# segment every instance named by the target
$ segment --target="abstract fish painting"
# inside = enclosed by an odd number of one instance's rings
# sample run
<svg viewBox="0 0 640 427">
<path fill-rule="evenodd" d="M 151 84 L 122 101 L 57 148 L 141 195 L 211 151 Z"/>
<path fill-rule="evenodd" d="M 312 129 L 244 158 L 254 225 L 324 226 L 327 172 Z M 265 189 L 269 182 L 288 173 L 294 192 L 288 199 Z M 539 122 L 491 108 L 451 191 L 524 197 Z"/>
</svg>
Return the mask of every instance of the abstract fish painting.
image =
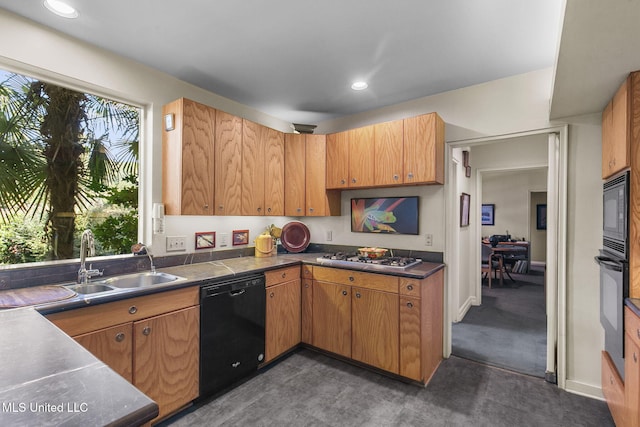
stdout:
<svg viewBox="0 0 640 427">
<path fill-rule="evenodd" d="M 418 197 L 405 197 L 401 198 L 371 198 L 351 199 L 351 231 L 356 232 L 394 234 L 418 234 Z"/>
</svg>

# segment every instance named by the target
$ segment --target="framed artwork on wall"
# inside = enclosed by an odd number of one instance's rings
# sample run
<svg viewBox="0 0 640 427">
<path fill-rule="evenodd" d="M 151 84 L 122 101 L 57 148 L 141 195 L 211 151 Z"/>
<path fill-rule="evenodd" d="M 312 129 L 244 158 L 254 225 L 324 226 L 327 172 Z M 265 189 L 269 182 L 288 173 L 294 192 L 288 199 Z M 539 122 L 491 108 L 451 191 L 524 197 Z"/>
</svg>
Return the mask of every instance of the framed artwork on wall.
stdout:
<svg viewBox="0 0 640 427">
<path fill-rule="evenodd" d="M 215 232 L 195 232 L 195 249 L 202 249 L 215 248 Z"/>
<path fill-rule="evenodd" d="M 495 204 L 482 204 L 481 219 L 481 224 L 484 225 L 495 225 L 495 219 L 494 215 L 495 209 Z"/>
<path fill-rule="evenodd" d="M 232 242 L 233 246 L 241 245 L 245 245 L 249 243 L 249 230 L 233 230 L 232 235 Z"/>
<path fill-rule="evenodd" d="M 541 230 L 546 230 L 547 228 L 547 205 L 545 204 L 537 204 L 536 207 L 536 229 Z"/>
<path fill-rule="evenodd" d="M 407 234 L 418 235 L 418 197 L 403 197 L 401 198 L 357 198 L 351 199 L 351 232 L 375 233 L 396 234 Z"/>
</svg>

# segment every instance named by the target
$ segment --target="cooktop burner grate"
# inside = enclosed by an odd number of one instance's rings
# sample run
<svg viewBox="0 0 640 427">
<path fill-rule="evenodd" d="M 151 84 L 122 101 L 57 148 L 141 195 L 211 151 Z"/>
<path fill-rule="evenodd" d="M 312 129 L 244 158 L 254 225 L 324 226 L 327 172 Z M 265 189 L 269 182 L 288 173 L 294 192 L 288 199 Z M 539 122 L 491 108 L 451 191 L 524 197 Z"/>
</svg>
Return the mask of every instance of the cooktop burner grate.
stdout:
<svg viewBox="0 0 640 427">
<path fill-rule="evenodd" d="M 410 268 L 421 263 L 423 260 L 410 257 L 390 257 L 376 258 L 374 259 L 357 255 L 338 252 L 333 254 L 327 254 L 317 258 L 317 261 L 324 265 L 344 266 L 346 267 L 357 268 L 360 263 L 364 269 L 365 266 L 372 267 L 378 267 L 381 269 L 399 269 L 401 270 Z"/>
</svg>

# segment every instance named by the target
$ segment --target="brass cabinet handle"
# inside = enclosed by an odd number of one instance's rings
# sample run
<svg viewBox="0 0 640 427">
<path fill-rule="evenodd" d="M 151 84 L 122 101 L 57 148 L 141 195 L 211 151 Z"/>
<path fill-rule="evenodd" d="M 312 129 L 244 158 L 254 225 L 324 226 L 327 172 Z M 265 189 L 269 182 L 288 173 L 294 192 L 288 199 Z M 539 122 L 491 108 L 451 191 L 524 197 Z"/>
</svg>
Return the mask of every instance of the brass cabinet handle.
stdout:
<svg viewBox="0 0 640 427">
<path fill-rule="evenodd" d="M 115 335 L 115 341 L 118 342 L 122 342 L 125 338 L 125 334 L 121 332 L 120 332 Z"/>
<path fill-rule="evenodd" d="M 413 308 L 413 304 L 410 302 L 409 302 L 406 304 L 408 308 Z"/>
<path fill-rule="evenodd" d="M 345 296 L 349 293 L 345 290 L 343 290 L 342 293 L 343 296 Z"/>
<path fill-rule="evenodd" d="M 137 313 L 138 310 L 136 306 L 131 306 L 128 311 L 129 313 L 133 315 L 133 314 Z"/>
<path fill-rule="evenodd" d="M 142 331 L 143 335 L 147 336 L 150 335 L 151 331 L 151 327 L 148 327 L 148 326 L 142 329 L 144 330 Z"/>
<path fill-rule="evenodd" d="M 361 298 L 361 295 L 358 291 L 355 296 L 357 297 L 355 298 Z"/>
<path fill-rule="evenodd" d="M 409 284 L 407 287 L 408 292 L 409 291 L 412 291 L 413 289 L 413 285 Z"/>
</svg>

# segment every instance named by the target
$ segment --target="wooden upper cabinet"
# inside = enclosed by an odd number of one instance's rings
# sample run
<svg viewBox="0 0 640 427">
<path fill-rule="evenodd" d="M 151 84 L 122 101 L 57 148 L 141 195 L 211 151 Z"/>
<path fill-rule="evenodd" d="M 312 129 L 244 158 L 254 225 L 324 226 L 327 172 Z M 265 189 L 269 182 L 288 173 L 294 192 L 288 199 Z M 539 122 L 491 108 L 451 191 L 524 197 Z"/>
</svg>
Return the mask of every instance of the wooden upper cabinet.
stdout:
<svg viewBox="0 0 640 427">
<path fill-rule="evenodd" d="M 627 168 L 630 166 L 630 101 L 629 90 L 631 86 L 630 78 L 626 78 L 611 101 L 604 110 L 602 120 L 602 178 L 606 179 Z"/>
<path fill-rule="evenodd" d="M 265 189 L 265 143 L 268 131 L 266 127 L 250 121 L 243 119 L 242 148 L 242 215 L 263 215 L 264 211 Z"/>
<path fill-rule="evenodd" d="M 264 177 L 265 185 L 264 195 L 265 203 L 264 215 L 270 215 L 280 216 L 284 215 L 284 177 L 285 173 L 284 152 L 284 133 L 271 129 L 267 129 L 265 155 L 265 175 Z"/>
<path fill-rule="evenodd" d="M 327 135 L 326 140 L 326 189 L 346 189 L 349 185 L 349 145 L 348 132 L 340 132 L 333 134 Z"/>
<path fill-rule="evenodd" d="M 216 110 L 205 105 L 182 98 L 163 106 L 163 117 L 169 115 L 173 120 L 173 130 L 163 129 L 162 137 L 163 143 L 163 201 L 166 215 L 209 215 L 213 214 L 214 188 L 214 135 Z"/>
<path fill-rule="evenodd" d="M 404 184 L 444 184 L 444 121 L 435 113 L 430 113 L 421 116 L 405 119 L 403 124 L 404 128 Z"/>
<path fill-rule="evenodd" d="M 349 188 L 370 187 L 374 185 L 374 161 L 375 157 L 374 144 L 374 126 L 368 126 L 348 131 L 349 147 Z"/>
<path fill-rule="evenodd" d="M 285 216 L 303 216 L 305 212 L 305 135 L 297 134 L 285 134 L 285 193 Z"/>
<path fill-rule="evenodd" d="M 305 182 L 306 204 L 306 216 L 319 216 L 340 215 L 340 196 L 339 192 L 328 192 L 325 185 L 326 167 L 326 162 L 322 160 L 326 158 L 326 135 L 305 135 L 305 142 L 306 172 Z"/>
<path fill-rule="evenodd" d="M 403 137 L 404 121 L 398 120 L 374 125 L 374 150 L 375 154 L 374 165 L 375 178 L 374 179 L 376 186 L 384 186 L 397 185 L 403 183 Z"/>
<path fill-rule="evenodd" d="M 242 118 L 220 111 L 216 111 L 215 138 L 215 215 L 242 215 L 242 201 L 241 197 L 242 189 Z"/>
</svg>

